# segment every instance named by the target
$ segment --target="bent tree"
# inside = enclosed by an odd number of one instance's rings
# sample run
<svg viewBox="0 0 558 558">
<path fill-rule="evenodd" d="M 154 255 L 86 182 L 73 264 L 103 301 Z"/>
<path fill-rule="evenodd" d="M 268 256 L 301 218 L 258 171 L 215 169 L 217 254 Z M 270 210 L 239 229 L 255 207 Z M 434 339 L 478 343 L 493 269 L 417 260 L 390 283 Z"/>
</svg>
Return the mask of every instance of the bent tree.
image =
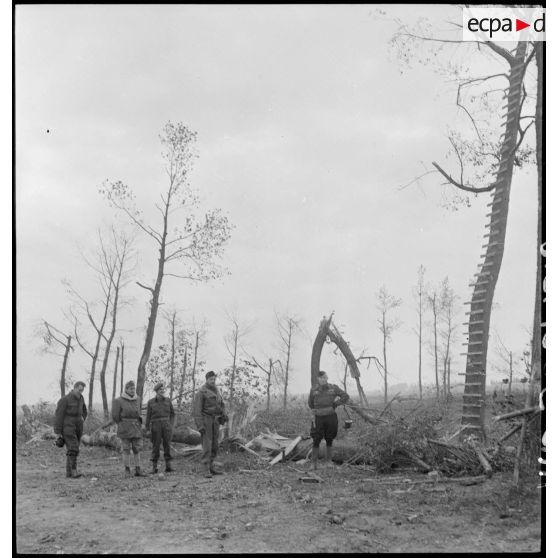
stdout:
<svg viewBox="0 0 558 558">
<path fill-rule="evenodd" d="M 105 181 L 98 190 L 112 206 L 124 213 L 134 226 L 153 243 L 157 253 L 154 279 L 150 285 L 135 282 L 150 294 L 149 309 L 144 344 L 138 367 L 137 378 L 137 394 L 142 402 L 146 373 L 146 366 L 150 356 L 155 330 L 164 278 L 169 276 L 194 281 L 206 281 L 224 275 L 225 269 L 216 262 L 222 257 L 226 243 L 230 237 L 232 226 L 218 208 L 203 213 L 199 211 L 200 200 L 188 180 L 195 156 L 194 149 L 196 134 L 183 124 L 167 122 L 160 138 L 163 148 L 163 157 L 167 182 L 154 203 L 158 216 L 153 223 L 148 222 L 136 206 L 134 191 L 122 181 Z"/>
</svg>

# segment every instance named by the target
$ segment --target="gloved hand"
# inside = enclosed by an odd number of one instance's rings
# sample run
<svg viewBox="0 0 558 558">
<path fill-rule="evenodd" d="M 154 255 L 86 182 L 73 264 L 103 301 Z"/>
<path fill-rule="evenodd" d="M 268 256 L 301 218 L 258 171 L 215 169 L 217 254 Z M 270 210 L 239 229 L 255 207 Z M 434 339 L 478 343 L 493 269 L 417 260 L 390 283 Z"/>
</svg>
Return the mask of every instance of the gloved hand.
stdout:
<svg viewBox="0 0 558 558">
<path fill-rule="evenodd" d="M 58 435 L 58 437 L 55 442 L 55 445 L 60 448 L 61 448 L 66 444 L 62 435 Z"/>
</svg>

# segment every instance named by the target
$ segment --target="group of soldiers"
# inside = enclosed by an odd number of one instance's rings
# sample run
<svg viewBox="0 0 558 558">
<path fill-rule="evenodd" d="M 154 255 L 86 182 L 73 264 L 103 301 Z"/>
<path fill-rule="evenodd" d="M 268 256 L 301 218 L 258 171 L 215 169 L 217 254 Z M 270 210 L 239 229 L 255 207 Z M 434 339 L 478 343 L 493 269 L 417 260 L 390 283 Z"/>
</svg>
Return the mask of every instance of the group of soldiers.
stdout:
<svg viewBox="0 0 558 558">
<path fill-rule="evenodd" d="M 134 382 L 128 381 L 121 396 L 113 401 L 112 418 L 117 425 L 117 436 L 121 439 L 123 460 L 126 475 L 131 475 L 131 456 L 133 454 L 134 476 L 143 477 L 148 476 L 141 470 L 140 459 L 144 432 L 150 433 L 152 445 L 152 474 L 157 474 L 161 442 L 164 450 L 165 472 L 172 472 L 170 445 L 175 414 L 171 399 L 165 395 L 165 386 L 161 381 L 154 386 L 156 396 L 148 401 L 145 425 L 142 426 L 141 409 Z M 202 438 L 202 460 L 205 476 L 209 478 L 222 473 L 214 464 L 218 450 L 219 428 L 228 421 L 223 398 L 216 384 L 216 373 L 210 370 L 205 376 L 206 382 L 195 394 L 193 409 L 193 418 Z M 349 396 L 335 384 L 329 384 L 326 372 L 319 371 L 318 382 L 310 391 L 308 403 L 313 415 L 310 434 L 313 440 L 312 455 L 312 466 L 317 469 L 319 446 L 322 439 L 326 440 L 326 461 L 332 464 L 332 444 L 338 432 L 338 419 L 335 408 L 349 402 Z M 87 409 L 83 396 L 85 382 L 78 381 L 71 392 L 59 400 L 56 410 L 54 431 L 58 436 L 56 443 L 59 447 L 66 446 L 66 476 L 71 479 L 83 476 L 77 471 L 77 460 L 84 422 L 87 416 Z"/>
</svg>

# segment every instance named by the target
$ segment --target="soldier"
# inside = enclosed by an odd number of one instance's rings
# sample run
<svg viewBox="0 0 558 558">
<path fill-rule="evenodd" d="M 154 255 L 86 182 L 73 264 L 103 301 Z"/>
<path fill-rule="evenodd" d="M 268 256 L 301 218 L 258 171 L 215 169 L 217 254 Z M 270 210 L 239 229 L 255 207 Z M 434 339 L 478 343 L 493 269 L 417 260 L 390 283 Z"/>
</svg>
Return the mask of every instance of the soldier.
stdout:
<svg viewBox="0 0 558 558">
<path fill-rule="evenodd" d="M 121 439 L 122 443 L 123 460 L 126 476 L 131 476 L 130 463 L 130 449 L 134 456 L 135 476 L 143 477 L 147 476 L 141 471 L 140 462 L 140 452 L 142 448 L 142 433 L 141 424 L 142 420 L 140 415 L 139 402 L 135 389 L 135 383 L 131 380 L 125 384 L 125 390 L 120 397 L 114 400 L 112 408 L 112 419 L 118 425 L 117 434 Z"/>
<path fill-rule="evenodd" d="M 79 381 L 74 384 L 73 390 L 59 400 L 57 406 L 55 413 L 55 419 L 54 432 L 59 435 L 60 447 L 65 443 L 67 450 L 66 473 L 66 477 L 73 478 L 78 478 L 82 476 L 77 470 L 77 457 L 79 453 L 79 448 L 80 442 L 83 432 L 83 423 L 87 416 L 87 410 L 83 396 L 83 392 L 85 388 L 85 382 Z"/>
<path fill-rule="evenodd" d="M 214 371 L 209 371 L 206 375 L 206 383 L 200 388 L 195 397 L 193 409 L 193 414 L 196 425 L 202 437 L 202 444 L 203 450 L 202 457 L 202 461 L 206 466 L 206 477 L 210 478 L 214 475 L 223 474 L 214 467 L 213 462 L 216 457 L 218 449 L 219 427 L 221 424 L 225 424 L 228 420 L 225 410 L 222 396 L 216 385 L 216 375 Z"/>
<path fill-rule="evenodd" d="M 327 466 L 333 466 L 332 457 L 332 443 L 338 432 L 338 419 L 335 408 L 349 401 L 349 396 L 336 385 L 327 383 L 328 378 L 326 372 L 320 371 L 318 374 L 318 384 L 311 389 L 308 400 L 308 404 L 314 416 L 314 427 L 311 432 L 313 440 L 312 457 L 312 464 L 314 469 L 317 469 L 317 464 L 319 452 L 319 444 L 324 437 L 326 441 L 326 454 Z"/>
<path fill-rule="evenodd" d="M 163 383 L 159 382 L 155 386 L 156 397 L 152 398 L 147 405 L 146 423 L 145 427 L 148 432 L 151 425 L 152 457 L 153 466 L 152 473 L 156 474 L 158 470 L 157 466 L 160 453 L 161 440 L 163 442 L 165 465 L 166 463 L 165 472 L 173 472 L 174 470 L 169 463 L 172 459 L 170 452 L 170 444 L 175 415 L 173 406 L 170 398 L 165 397 L 165 388 Z"/>
</svg>

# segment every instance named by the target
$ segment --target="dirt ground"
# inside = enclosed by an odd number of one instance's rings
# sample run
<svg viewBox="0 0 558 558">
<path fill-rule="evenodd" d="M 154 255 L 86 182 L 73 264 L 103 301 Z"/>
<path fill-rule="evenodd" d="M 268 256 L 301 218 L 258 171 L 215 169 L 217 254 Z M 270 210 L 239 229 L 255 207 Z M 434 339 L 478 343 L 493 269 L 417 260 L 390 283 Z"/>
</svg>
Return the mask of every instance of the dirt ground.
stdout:
<svg viewBox="0 0 558 558">
<path fill-rule="evenodd" d="M 307 483 L 299 480 L 305 467 L 287 463 L 266 470 L 245 454 L 237 453 L 220 456 L 226 474 L 208 479 L 203 478 L 199 464 L 178 456 L 173 462 L 177 472 L 166 474 L 163 481 L 152 475 L 146 478 L 124 478 L 119 452 L 100 447 L 82 447 L 79 465 L 84 478 L 65 479 L 65 451 L 55 447 L 51 440 L 16 444 L 16 540 L 18 553 L 131 553 L 382 552 L 536 552 L 541 550 L 541 492 L 535 481 L 518 490 L 511 489 L 510 474 L 500 472 L 480 484 L 469 486 L 452 483 L 411 484 L 427 478 L 424 474 L 400 471 L 395 475 L 377 475 L 369 468 L 343 465 L 317 471 L 324 483 Z M 148 451 L 144 450 L 142 457 L 147 468 Z"/>
</svg>

